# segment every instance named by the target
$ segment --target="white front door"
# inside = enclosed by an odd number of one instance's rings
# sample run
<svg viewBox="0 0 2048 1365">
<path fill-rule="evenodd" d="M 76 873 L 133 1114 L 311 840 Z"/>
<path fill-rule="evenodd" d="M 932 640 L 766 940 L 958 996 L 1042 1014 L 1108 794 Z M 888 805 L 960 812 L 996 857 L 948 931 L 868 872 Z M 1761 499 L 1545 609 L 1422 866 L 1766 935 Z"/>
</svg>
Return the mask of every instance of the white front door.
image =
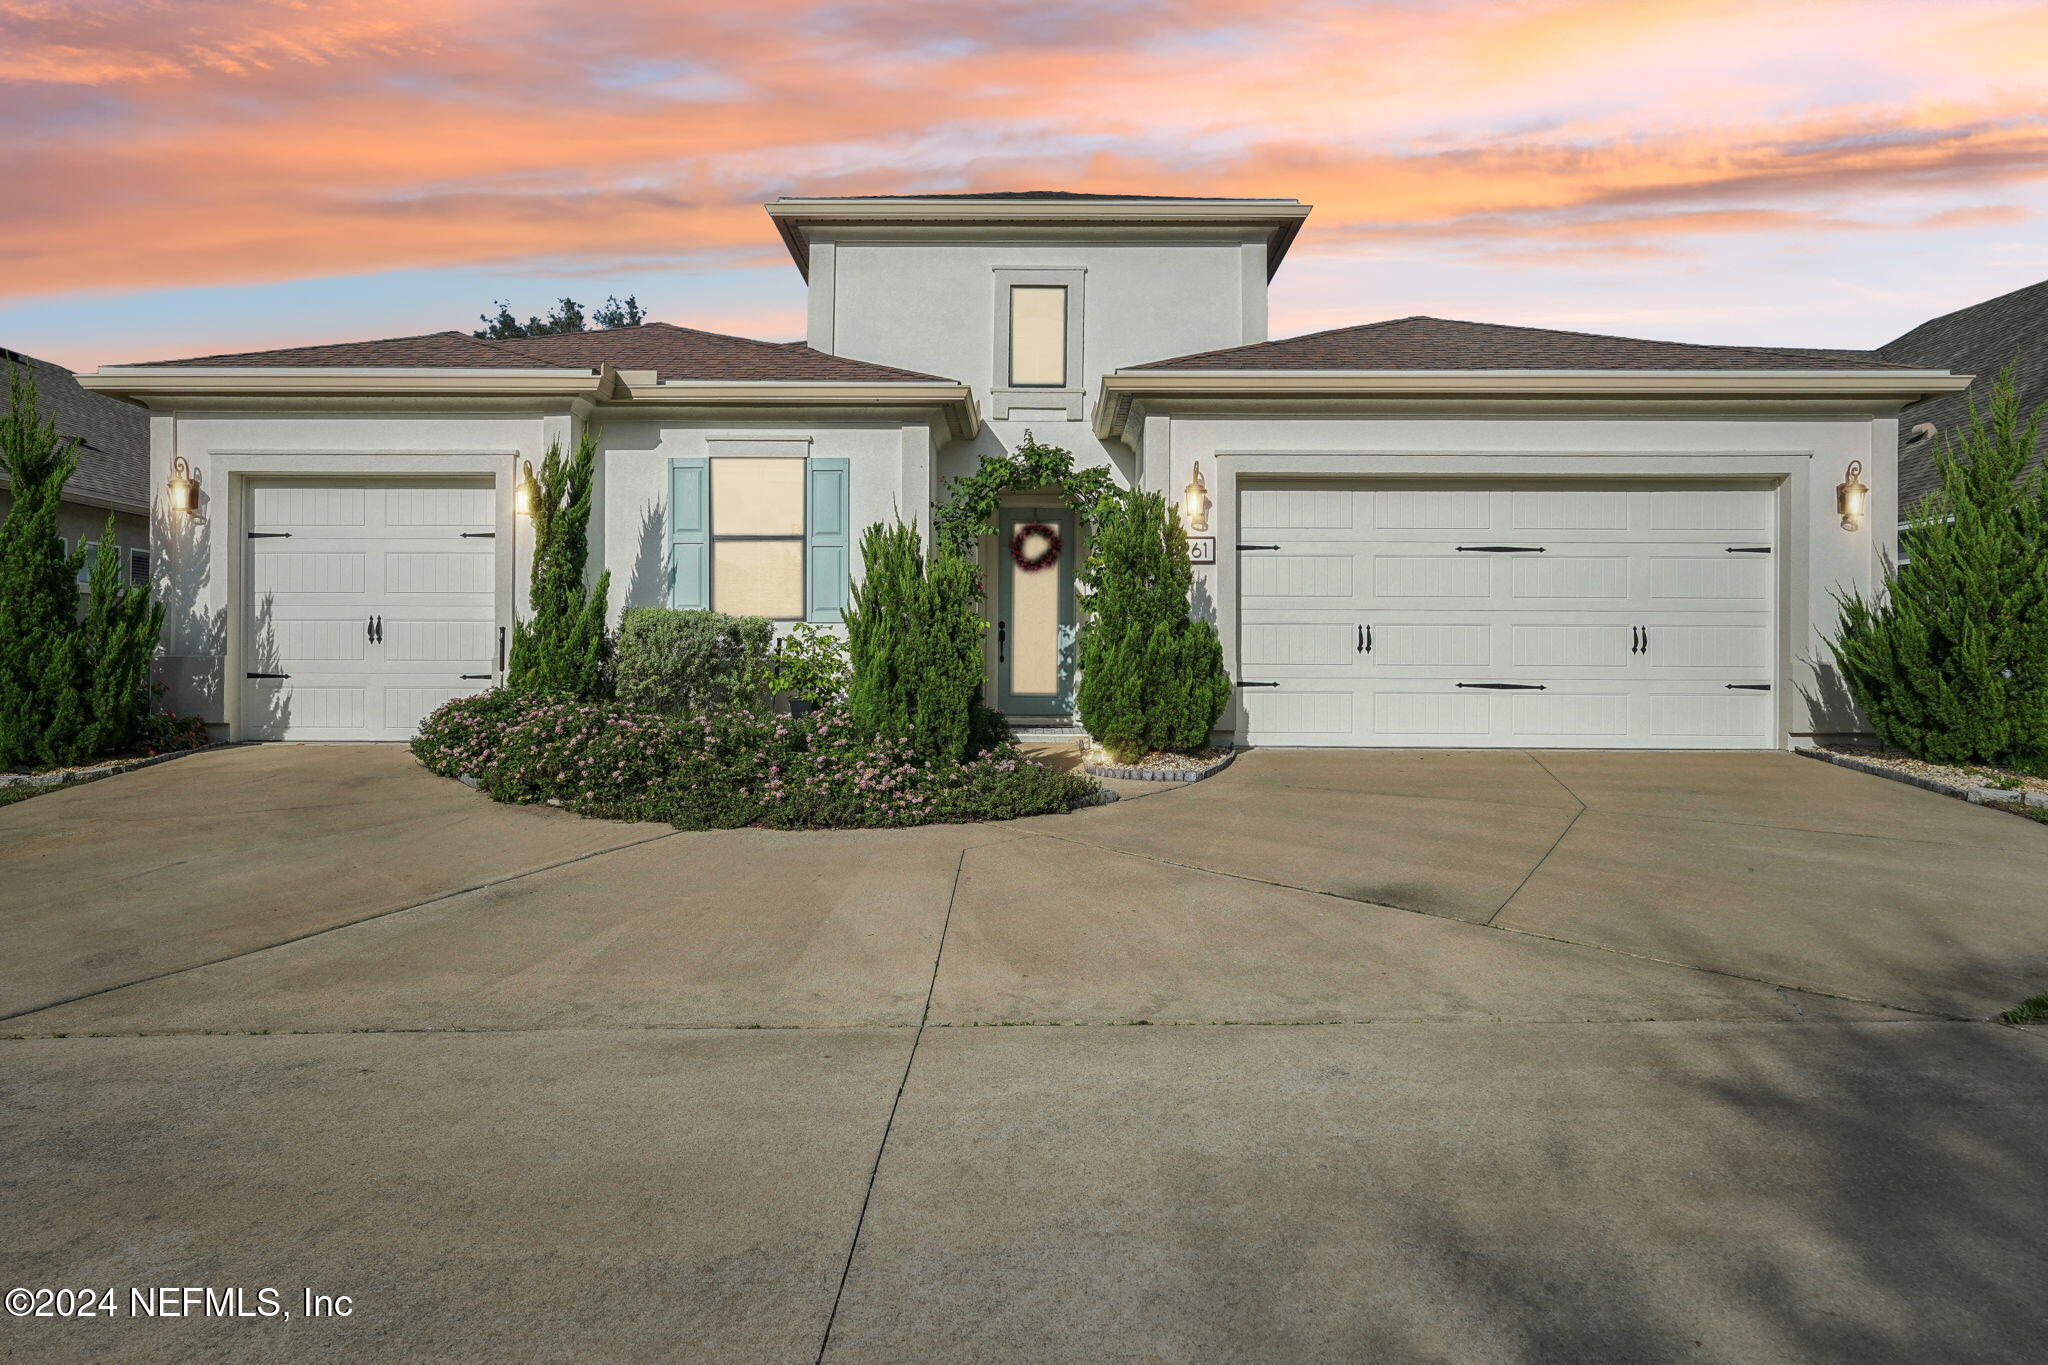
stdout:
<svg viewBox="0 0 2048 1365">
<path fill-rule="evenodd" d="M 362 478 L 254 482 L 247 489 L 245 631 L 242 644 L 241 738 L 277 740 L 402 740 L 412 737 L 421 718 L 444 702 L 490 688 L 502 664 L 496 613 L 495 496 L 489 481 Z"/>
<path fill-rule="evenodd" d="M 1253 744 L 1472 747 L 1753 748 L 1775 746 L 1775 496 L 1768 486 L 1573 484 L 1347 484 L 1303 482 L 1246 483 L 1240 494 L 1238 675 L 1249 740 Z"/>
</svg>

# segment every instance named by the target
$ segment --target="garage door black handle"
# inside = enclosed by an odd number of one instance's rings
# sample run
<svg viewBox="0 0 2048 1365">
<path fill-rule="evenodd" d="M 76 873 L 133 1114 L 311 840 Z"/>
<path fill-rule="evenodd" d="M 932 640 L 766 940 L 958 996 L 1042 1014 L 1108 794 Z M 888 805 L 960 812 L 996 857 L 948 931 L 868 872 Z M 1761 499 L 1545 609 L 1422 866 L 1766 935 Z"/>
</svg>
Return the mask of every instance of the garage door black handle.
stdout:
<svg viewBox="0 0 2048 1365">
<path fill-rule="evenodd" d="M 1461 545 L 1454 548 L 1460 552 L 1528 552 L 1541 553 L 1546 552 L 1546 547 L 1538 546 L 1495 545 Z"/>
<path fill-rule="evenodd" d="M 1454 685 L 1459 688 L 1486 690 L 1547 690 L 1546 685 L 1502 683 L 1467 683 L 1461 682 Z"/>
</svg>

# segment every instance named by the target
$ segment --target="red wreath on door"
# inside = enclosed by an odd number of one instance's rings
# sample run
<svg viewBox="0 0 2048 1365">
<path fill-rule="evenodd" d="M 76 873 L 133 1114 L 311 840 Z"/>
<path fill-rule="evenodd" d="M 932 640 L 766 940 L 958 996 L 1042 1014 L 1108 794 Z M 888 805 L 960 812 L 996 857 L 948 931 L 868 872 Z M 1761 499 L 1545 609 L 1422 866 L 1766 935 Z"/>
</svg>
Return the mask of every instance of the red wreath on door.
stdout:
<svg viewBox="0 0 2048 1365">
<path fill-rule="evenodd" d="M 1063 548 L 1061 538 L 1054 528 L 1043 523 L 1033 522 L 1018 527 L 1010 542 L 1009 551 L 1014 564 L 1021 570 L 1028 573 L 1038 572 L 1057 563 Z M 1046 543 L 1044 549 L 1036 556 L 1027 555 L 1024 548 L 1033 535 L 1043 537 Z"/>
</svg>

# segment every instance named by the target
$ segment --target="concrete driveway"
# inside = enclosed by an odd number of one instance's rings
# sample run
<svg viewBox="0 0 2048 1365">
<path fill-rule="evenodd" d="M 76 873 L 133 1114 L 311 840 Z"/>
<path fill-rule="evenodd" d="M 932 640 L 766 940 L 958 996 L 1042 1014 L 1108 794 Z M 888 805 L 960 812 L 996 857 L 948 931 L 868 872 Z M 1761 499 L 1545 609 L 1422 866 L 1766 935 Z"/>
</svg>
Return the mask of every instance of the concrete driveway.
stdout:
<svg viewBox="0 0 2048 1365">
<path fill-rule="evenodd" d="M 2048 828 L 1788 755 L 1256 752 L 1208 784 L 1017 824 L 869 833 L 682 833 L 502 807 L 420 772 L 399 748 L 262 747 L 207 754 L 0 810 L 0 1148 L 4 1286 L 116 1287 L 117 1320 L 0 1322 L 11 1353 L 86 1358 L 677 1358 L 706 1361 L 2031 1360 L 2045 1329 L 2048 1036 L 1987 1018 L 2048 984 Z M 133 1319 L 130 1286 L 278 1287 L 292 1319 Z M 351 1316 L 306 1320 L 302 1289 L 352 1297 Z"/>
</svg>

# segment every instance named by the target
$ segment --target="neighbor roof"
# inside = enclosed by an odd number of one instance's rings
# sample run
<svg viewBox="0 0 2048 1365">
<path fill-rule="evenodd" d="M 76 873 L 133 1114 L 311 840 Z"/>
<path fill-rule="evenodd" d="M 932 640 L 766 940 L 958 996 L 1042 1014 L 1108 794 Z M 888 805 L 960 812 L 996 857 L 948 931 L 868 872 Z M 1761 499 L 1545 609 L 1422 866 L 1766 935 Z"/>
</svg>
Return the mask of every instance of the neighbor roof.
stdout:
<svg viewBox="0 0 2048 1365">
<path fill-rule="evenodd" d="M 1933 454 L 1939 440 L 1914 437 L 1914 428 L 1931 423 L 1939 435 L 1952 439 L 1967 426 L 1972 401 L 1980 411 L 1988 410 L 1991 389 L 1997 374 L 2012 364 L 2024 412 L 2048 401 L 2048 281 L 2043 281 L 1928 321 L 1882 347 L 1879 353 L 1889 360 L 1977 375 L 1965 391 L 1933 396 L 1906 407 L 1900 414 L 1900 508 L 1906 512 L 1940 485 Z M 2048 423 L 2044 423 L 2030 468 L 2048 461 Z"/>
<path fill-rule="evenodd" d="M 141 512 L 148 506 L 149 439 L 148 414 L 134 405 L 84 390 L 67 368 L 18 352 L 0 348 L 0 360 L 26 364 L 35 385 L 41 417 L 54 423 L 60 435 L 77 441 L 78 467 L 65 486 L 66 500 Z M 0 470 L 0 488 L 11 483 L 4 470 Z"/>
<path fill-rule="evenodd" d="M 1281 340 L 1196 353 L 1134 366 L 1130 370 L 1260 371 L 1617 370 L 1698 371 L 1911 369 L 1917 366 L 1892 364 L 1869 353 L 1761 348 L 1665 342 L 1575 332 L 1415 316 L 1329 330 Z"/>
<path fill-rule="evenodd" d="M 145 362 L 152 367 L 310 367 L 380 368 L 593 369 L 608 363 L 616 369 L 654 370 L 661 380 L 876 382 L 948 382 L 939 377 L 819 352 L 802 343 L 769 342 L 658 323 L 506 340 L 483 340 L 452 331 L 415 336 Z"/>
</svg>

